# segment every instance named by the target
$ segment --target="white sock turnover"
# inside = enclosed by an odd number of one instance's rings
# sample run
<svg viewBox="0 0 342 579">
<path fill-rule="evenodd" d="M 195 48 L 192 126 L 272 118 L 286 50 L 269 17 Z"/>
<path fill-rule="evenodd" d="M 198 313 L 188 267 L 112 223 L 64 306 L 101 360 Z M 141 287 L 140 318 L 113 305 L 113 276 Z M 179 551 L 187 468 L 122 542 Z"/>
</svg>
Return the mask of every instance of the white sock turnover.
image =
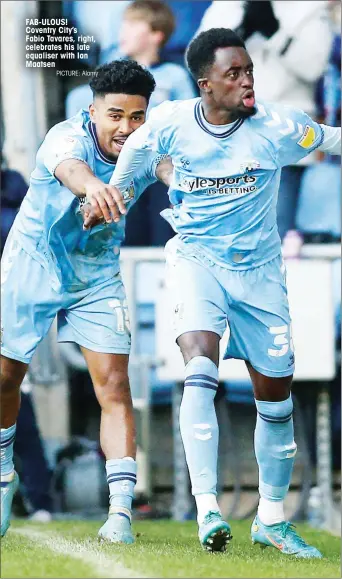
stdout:
<svg viewBox="0 0 342 579">
<path fill-rule="evenodd" d="M 260 497 L 258 509 L 258 515 L 262 523 L 266 525 L 272 525 L 281 522 L 285 520 L 284 511 L 284 501 L 271 501 L 264 498 Z"/>
<path fill-rule="evenodd" d="M 217 511 L 221 512 L 217 502 L 217 498 L 215 494 L 209 493 L 204 493 L 195 496 L 196 503 L 197 507 L 197 518 L 198 524 L 201 524 L 209 511 Z"/>
</svg>

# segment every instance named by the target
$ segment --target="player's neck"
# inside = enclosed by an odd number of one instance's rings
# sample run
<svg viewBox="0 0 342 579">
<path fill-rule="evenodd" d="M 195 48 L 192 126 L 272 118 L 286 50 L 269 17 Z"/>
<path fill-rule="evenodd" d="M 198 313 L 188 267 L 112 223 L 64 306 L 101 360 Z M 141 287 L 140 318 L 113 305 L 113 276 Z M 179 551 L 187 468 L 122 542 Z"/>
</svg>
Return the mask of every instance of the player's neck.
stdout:
<svg viewBox="0 0 342 579">
<path fill-rule="evenodd" d="M 213 104 L 206 103 L 202 98 L 202 103 L 201 101 L 203 115 L 207 122 L 213 125 L 224 125 L 235 122 L 239 118 L 237 114 L 227 111 L 226 109 L 218 108 Z"/>
<path fill-rule="evenodd" d="M 160 59 L 159 56 L 158 50 L 154 47 L 150 47 L 143 52 L 135 55 L 131 55 L 131 58 L 137 61 L 140 65 L 144 66 L 149 67 L 158 63 Z"/>
</svg>

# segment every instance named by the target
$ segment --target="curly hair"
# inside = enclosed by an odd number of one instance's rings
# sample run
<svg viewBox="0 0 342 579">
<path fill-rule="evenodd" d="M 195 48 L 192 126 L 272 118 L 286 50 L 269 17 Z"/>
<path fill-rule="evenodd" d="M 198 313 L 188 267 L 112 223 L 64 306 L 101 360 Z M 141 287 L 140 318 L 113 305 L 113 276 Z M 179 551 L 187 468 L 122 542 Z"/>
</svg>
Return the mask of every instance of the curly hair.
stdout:
<svg viewBox="0 0 342 579">
<path fill-rule="evenodd" d="M 209 67 L 215 62 L 215 53 L 218 48 L 233 47 L 239 47 L 246 48 L 242 39 L 232 30 L 228 28 L 212 28 L 201 33 L 196 37 L 192 41 L 189 45 L 186 52 L 186 59 L 187 65 L 192 75 L 196 80 L 204 76 Z"/>
<path fill-rule="evenodd" d="M 148 102 L 156 85 L 154 78 L 150 72 L 134 60 L 120 59 L 100 66 L 96 69 L 96 73 L 89 84 L 94 96 L 99 96 L 103 97 L 109 93 L 136 95 L 145 97 Z"/>
</svg>

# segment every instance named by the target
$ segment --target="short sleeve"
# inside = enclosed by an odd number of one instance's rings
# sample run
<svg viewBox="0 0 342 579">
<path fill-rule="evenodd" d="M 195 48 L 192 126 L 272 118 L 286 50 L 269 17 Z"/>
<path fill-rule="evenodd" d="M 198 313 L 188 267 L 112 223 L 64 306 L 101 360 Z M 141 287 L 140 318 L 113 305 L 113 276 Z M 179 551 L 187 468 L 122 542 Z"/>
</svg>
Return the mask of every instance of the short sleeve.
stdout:
<svg viewBox="0 0 342 579">
<path fill-rule="evenodd" d="M 296 163 L 308 155 L 322 144 L 324 137 L 324 133 L 322 127 L 307 115 L 304 111 L 287 107 L 281 108 L 270 111 L 272 117 L 268 124 L 273 130 L 272 139 L 274 143 L 276 151 L 276 160 L 280 167 Z"/>
<path fill-rule="evenodd" d="M 154 181 L 158 179 L 156 175 L 156 171 L 159 164 L 159 163 L 165 159 L 170 158 L 171 162 L 171 158 L 166 154 L 158 153 L 151 153 L 147 161 L 146 170 L 146 174 L 150 175 L 150 176 Z"/>
<path fill-rule="evenodd" d="M 51 131 L 47 136 L 43 144 L 41 154 L 42 162 L 49 172 L 54 176 L 57 166 L 62 162 L 66 160 L 73 159 L 79 160 L 87 163 L 87 149 L 81 136 L 71 133 L 58 131 L 54 132 Z"/>
</svg>

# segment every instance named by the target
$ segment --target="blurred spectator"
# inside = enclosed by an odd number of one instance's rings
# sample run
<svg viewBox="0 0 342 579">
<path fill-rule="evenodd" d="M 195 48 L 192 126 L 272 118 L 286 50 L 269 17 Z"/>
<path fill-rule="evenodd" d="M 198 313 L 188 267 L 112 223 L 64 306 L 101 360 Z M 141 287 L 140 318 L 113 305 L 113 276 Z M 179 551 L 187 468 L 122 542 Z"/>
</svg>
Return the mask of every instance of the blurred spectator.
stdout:
<svg viewBox="0 0 342 579">
<path fill-rule="evenodd" d="M 293 1 L 289 10 L 289 2 L 280 0 L 268 2 L 254 0 L 245 2 L 213 2 L 204 15 L 199 31 L 216 26 L 222 26 L 235 29 L 246 42 L 247 48 L 254 62 L 255 87 L 257 98 L 284 104 L 302 109 L 311 116 L 315 117 L 316 110 L 314 94 L 316 82 L 325 70 L 329 55 L 332 41 L 332 31 L 328 16 L 328 1 Z M 306 167 L 315 161 L 315 152 L 296 165 L 283 168 L 278 201 L 278 225 L 281 238 L 285 237 L 286 231 L 295 229 L 297 202 Z"/>
<path fill-rule="evenodd" d="M 147 66 L 153 74 L 157 86 L 151 97 L 150 108 L 160 104 L 165 100 L 177 100 L 192 98 L 196 95 L 188 73 L 183 66 L 162 60 L 160 54 L 162 49 L 173 34 L 175 27 L 175 21 L 173 13 L 166 3 L 156 0 L 134 0 L 125 11 L 119 37 L 120 52 L 125 56 L 132 58 L 141 64 Z"/>
<path fill-rule="evenodd" d="M 50 479 L 51 475 L 44 454 L 43 447 L 35 416 L 29 380 L 25 378 L 21 390 L 21 407 L 18 418 L 14 451 L 19 465 L 18 470 L 20 474 L 23 487 L 26 509 L 32 520 L 43 522 L 51 520 L 52 501 L 50 494 Z M 1 206 L 2 211 L 1 230 L 1 255 L 10 229 L 18 211 L 22 201 L 26 194 L 28 187 L 23 177 L 16 171 L 8 169 L 3 157 L 1 171 Z"/>
<path fill-rule="evenodd" d="M 75 0 L 71 1 L 63 1 L 63 15 L 78 28 L 78 34 L 85 34 L 94 35 L 98 51 L 91 50 L 89 64 L 94 67 L 117 58 L 119 54 L 119 33 L 123 14 L 132 0 L 109 1 L 105 0 L 86 0 Z M 162 59 L 184 65 L 184 53 L 186 47 L 199 25 L 203 14 L 212 2 L 205 0 L 166 0 L 165 4 L 169 6 L 175 17 L 175 32 L 167 41 L 162 51 Z"/>
</svg>

